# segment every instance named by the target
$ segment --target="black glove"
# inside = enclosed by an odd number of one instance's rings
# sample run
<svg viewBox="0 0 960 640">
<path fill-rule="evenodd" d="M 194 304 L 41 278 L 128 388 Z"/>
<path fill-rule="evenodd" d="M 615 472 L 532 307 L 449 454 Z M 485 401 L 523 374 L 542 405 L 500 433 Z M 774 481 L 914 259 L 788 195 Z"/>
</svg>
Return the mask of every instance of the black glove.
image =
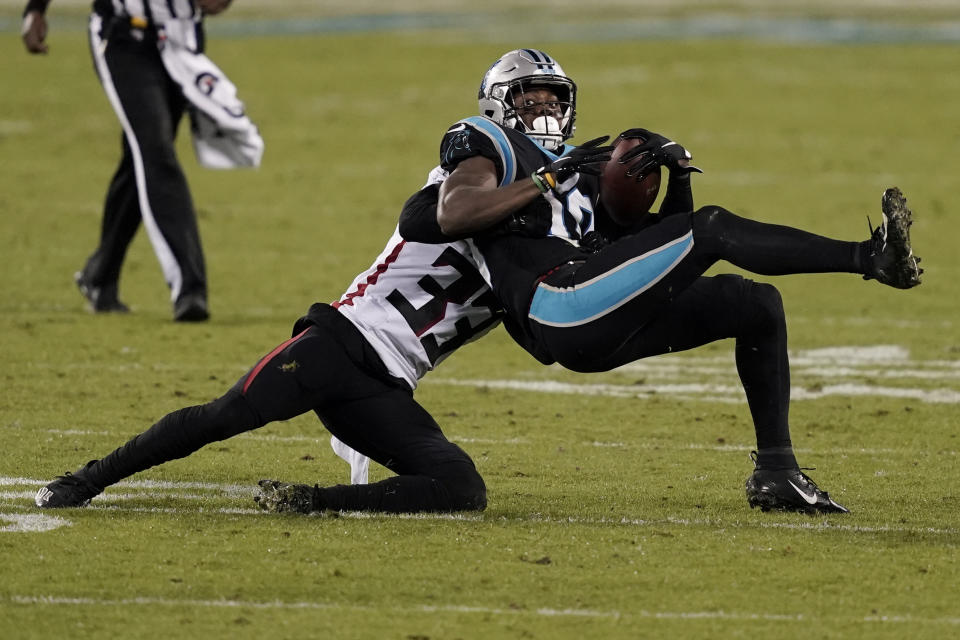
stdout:
<svg viewBox="0 0 960 640">
<path fill-rule="evenodd" d="M 691 154 L 681 145 L 661 135 L 642 128 L 633 128 L 620 134 L 620 139 L 642 138 L 643 142 L 622 155 L 619 160 L 619 164 L 630 164 L 626 173 L 629 177 L 637 176 L 639 180 L 653 169 L 659 166 L 666 166 L 672 173 L 685 174 L 692 172 L 703 173 L 700 169 L 690 164 Z"/>
<path fill-rule="evenodd" d="M 573 148 L 569 153 L 560 157 L 531 174 L 531 178 L 543 194 L 552 190 L 559 198 L 576 186 L 580 173 L 595 175 L 600 175 L 603 167 L 610 159 L 613 146 L 599 146 L 607 141 L 610 136 L 603 136 L 591 140 L 578 147 Z"/>
<path fill-rule="evenodd" d="M 583 235 L 579 241 L 579 245 L 582 250 L 591 253 L 596 253 L 606 246 L 611 243 L 606 238 L 596 231 L 592 230 Z"/>
</svg>

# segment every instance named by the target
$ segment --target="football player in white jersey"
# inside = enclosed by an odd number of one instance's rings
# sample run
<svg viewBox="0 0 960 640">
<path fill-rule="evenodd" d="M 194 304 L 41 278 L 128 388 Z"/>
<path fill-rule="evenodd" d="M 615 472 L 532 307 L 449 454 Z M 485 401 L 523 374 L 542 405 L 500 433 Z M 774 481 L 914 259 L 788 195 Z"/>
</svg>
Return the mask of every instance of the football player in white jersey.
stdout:
<svg viewBox="0 0 960 640">
<path fill-rule="evenodd" d="M 139 471 L 192 453 L 202 447 L 277 420 L 286 420 L 313 410 L 335 438 L 397 473 L 377 483 L 321 487 L 262 481 L 259 502 L 265 510 L 310 512 L 329 509 L 392 512 L 479 510 L 486 507 L 486 488 L 470 457 L 458 446 L 448 441 L 433 418 L 411 396 L 418 380 L 458 347 L 477 338 L 498 324 L 504 314 L 474 264 L 467 241 L 432 244 L 410 243 L 395 233 L 371 267 L 357 277 L 345 294 L 332 305 L 317 303 L 294 326 L 293 336 L 268 353 L 223 396 L 208 403 L 174 411 L 106 456 L 59 477 L 38 491 L 34 501 L 40 508 L 83 507 L 107 487 Z M 434 184 L 409 199 L 405 208 L 427 207 L 434 217 L 438 187 Z"/>
</svg>

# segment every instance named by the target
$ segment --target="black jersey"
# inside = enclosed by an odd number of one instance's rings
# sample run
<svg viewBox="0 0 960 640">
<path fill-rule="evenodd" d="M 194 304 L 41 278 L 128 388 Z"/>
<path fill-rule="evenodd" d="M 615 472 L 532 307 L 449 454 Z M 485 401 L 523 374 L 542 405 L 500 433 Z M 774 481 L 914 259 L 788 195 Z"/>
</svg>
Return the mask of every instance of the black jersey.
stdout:
<svg viewBox="0 0 960 640">
<path fill-rule="evenodd" d="M 536 199 L 529 207 L 549 206 L 552 213 L 552 225 L 546 238 L 533 238 L 516 235 L 478 235 L 475 240 L 481 272 L 511 317 L 524 327 L 532 294 L 539 280 L 553 269 L 570 261 L 582 259 L 585 255 L 578 242 L 585 234 L 593 230 L 597 180 L 593 176 L 583 175 L 580 184 L 561 199 L 550 192 Z M 505 128 L 485 117 L 475 116 L 460 121 L 447 131 L 441 144 L 441 167 L 446 171 L 453 171 L 460 162 L 473 156 L 484 156 L 495 163 L 500 188 L 518 180 L 528 179 L 533 172 L 558 157 L 519 131 Z"/>
</svg>

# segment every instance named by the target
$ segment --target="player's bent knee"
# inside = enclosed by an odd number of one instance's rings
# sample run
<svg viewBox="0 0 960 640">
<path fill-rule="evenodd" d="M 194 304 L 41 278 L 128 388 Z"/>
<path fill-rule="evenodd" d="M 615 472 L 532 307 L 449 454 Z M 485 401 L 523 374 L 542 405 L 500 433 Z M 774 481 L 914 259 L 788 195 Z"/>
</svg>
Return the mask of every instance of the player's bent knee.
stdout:
<svg viewBox="0 0 960 640">
<path fill-rule="evenodd" d="M 486 489 L 484 489 L 472 493 L 452 496 L 452 511 L 481 511 L 485 510 L 487 503 Z"/>
<path fill-rule="evenodd" d="M 783 306 L 781 294 L 775 286 L 769 283 L 755 282 L 751 281 L 754 294 L 759 301 L 766 307 L 778 313 L 782 313 Z"/>
<path fill-rule="evenodd" d="M 738 217 L 726 209 L 716 205 L 708 205 L 697 210 L 692 217 L 692 229 L 695 242 L 704 246 L 714 253 L 721 252 L 723 247 L 729 240 L 734 222 Z"/>
<path fill-rule="evenodd" d="M 728 210 L 718 205 L 707 205 L 699 208 L 694 214 L 693 219 L 693 224 L 695 231 L 698 229 L 719 229 L 725 227 L 725 223 L 733 214 Z"/>
<path fill-rule="evenodd" d="M 781 294 L 776 287 L 768 283 L 760 283 L 748 280 L 749 286 L 749 306 L 754 324 L 759 328 L 768 330 L 781 328 L 786 322 Z"/>
<path fill-rule="evenodd" d="M 749 281 L 751 285 L 751 293 L 757 304 L 772 316 L 778 317 L 783 315 L 783 304 L 781 295 L 779 291 L 773 284 Z"/>
<path fill-rule="evenodd" d="M 451 511 L 483 511 L 487 505 L 487 496 L 486 487 L 481 475 L 471 466 L 455 476 L 441 479 L 449 493 L 451 507 Z"/>
</svg>

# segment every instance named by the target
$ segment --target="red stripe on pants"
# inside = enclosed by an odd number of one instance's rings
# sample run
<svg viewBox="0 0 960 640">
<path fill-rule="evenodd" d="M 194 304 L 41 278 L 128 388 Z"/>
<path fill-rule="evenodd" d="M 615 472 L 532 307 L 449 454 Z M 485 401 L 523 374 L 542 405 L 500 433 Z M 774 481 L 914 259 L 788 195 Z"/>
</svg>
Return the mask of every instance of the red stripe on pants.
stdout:
<svg viewBox="0 0 960 640">
<path fill-rule="evenodd" d="M 271 360 L 278 354 L 291 344 L 303 336 L 310 329 L 308 328 L 295 336 L 287 340 L 279 345 L 257 363 L 248 376 L 241 391 L 245 394 L 253 381 L 260 372 L 267 364 Z"/>
</svg>

